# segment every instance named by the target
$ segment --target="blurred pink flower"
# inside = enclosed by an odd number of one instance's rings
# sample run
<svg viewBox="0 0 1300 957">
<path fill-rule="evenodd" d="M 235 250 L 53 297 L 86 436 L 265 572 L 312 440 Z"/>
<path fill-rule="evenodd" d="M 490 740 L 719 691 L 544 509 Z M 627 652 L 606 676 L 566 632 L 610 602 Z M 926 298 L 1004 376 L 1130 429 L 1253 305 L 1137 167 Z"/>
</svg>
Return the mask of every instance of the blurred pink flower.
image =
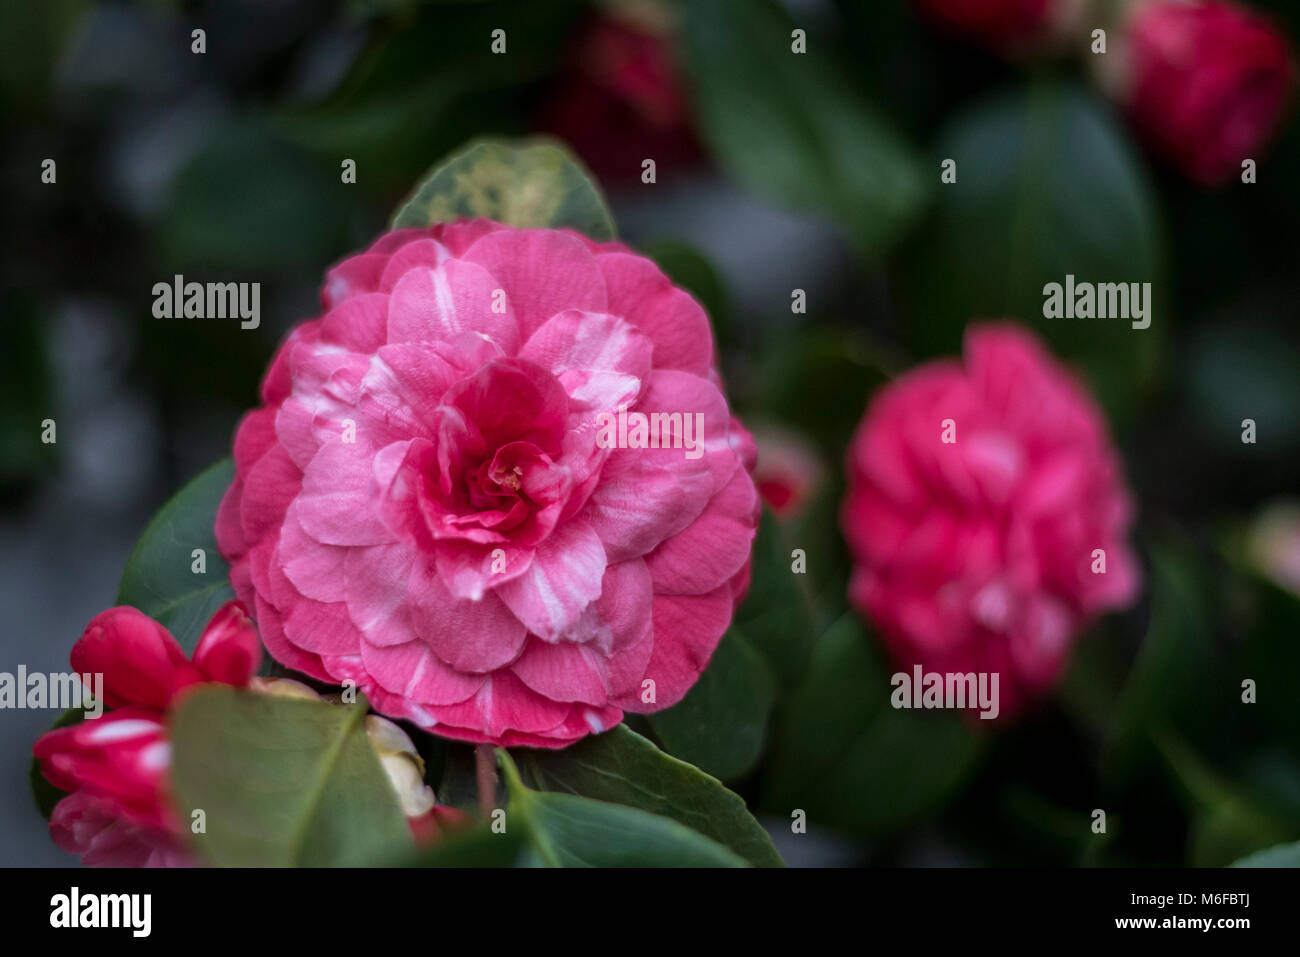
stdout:
<svg viewBox="0 0 1300 957">
<path fill-rule="evenodd" d="M 1134 512 L 1101 412 L 1087 393 L 1027 331 L 1010 324 L 982 324 L 967 330 L 964 362 L 936 359 L 897 379 L 874 397 L 848 454 L 848 490 L 841 521 L 857 563 L 850 585 L 850 600 L 874 622 L 897 662 L 906 668 L 919 663 L 929 672 L 999 673 L 1002 714 L 1012 713 L 1057 682 L 1076 634 L 1096 614 L 1130 604 L 1139 589 L 1140 570 L 1125 538 Z"/>
<path fill-rule="evenodd" d="M 661 17 L 616 16 L 605 11 L 588 20 L 574 38 L 555 81 L 541 105 L 538 116 L 538 127 L 567 141 L 599 178 L 615 184 L 638 183 L 644 159 L 654 159 L 659 172 L 685 166 L 703 156 L 691 121 L 667 12 Z"/>
<path fill-rule="evenodd" d="M 1127 23 L 1125 63 L 1121 94 L 1140 136 L 1159 154 L 1201 185 L 1214 186 L 1240 174 L 1242 161 L 1258 155 L 1277 129 L 1294 84 L 1295 69 L 1286 35 L 1269 19 L 1242 6 L 1212 0 L 1188 2 L 1153 0 L 1137 4 Z"/>
<path fill-rule="evenodd" d="M 648 261 L 616 243 L 598 244 L 567 230 L 517 230 L 482 220 L 392 233 L 330 270 L 323 294 L 325 315 L 296 327 L 267 372 L 260 408 L 243 420 L 235 440 L 237 475 L 219 510 L 216 533 L 238 595 L 251 604 L 268 650 L 279 662 L 325 681 L 354 680 L 378 710 L 449 738 L 511 746 L 561 747 L 620 722 L 624 711 L 651 712 L 679 701 L 704 668 L 746 586 L 759 501 L 750 474 L 752 442 L 729 412 L 715 371 L 712 336 L 704 310 Z M 602 443 L 602 415 L 664 415 L 659 448 Z"/>
</svg>

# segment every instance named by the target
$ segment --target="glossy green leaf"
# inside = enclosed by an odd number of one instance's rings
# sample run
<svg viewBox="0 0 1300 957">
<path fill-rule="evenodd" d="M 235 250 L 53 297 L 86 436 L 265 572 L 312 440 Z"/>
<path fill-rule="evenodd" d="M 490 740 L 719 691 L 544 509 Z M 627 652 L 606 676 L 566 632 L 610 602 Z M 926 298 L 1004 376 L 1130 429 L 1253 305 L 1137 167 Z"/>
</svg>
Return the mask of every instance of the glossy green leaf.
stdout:
<svg viewBox="0 0 1300 957">
<path fill-rule="evenodd" d="M 798 330 L 770 346 L 761 367 L 760 378 L 765 385 L 760 399 L 765 414 L 816 439 L 829 452 L 839 454 L 857 426 L 873 392 L 889 380 L 890 374 L 902 367 L 902 362 L 859 334 L 838 330 Z"/>
<path fill-rule="evenodd" d="M 489 218 L 518 228 L 572 228 L 598 241 L 614 238 L 613 222 L 602 197 L 586 171 L 564 147 L 546 139 L 535 139 L 516 145 L 507 141 L 485 140 L 475 142 L 434 168 L 400 207 L 392 222 L 392 228 L 422 227 L 463 218 Z"/>
<path fill-rule="evenodd" d="M 1157 743 L 1162 735 L 1174 730 L 1184 739 L 1194 743 L 1211 724 L 1217 711 L 1206 707 L 1207 702 L 1237 700 L 1236 684 L 1217 682 L 1204 598 L 1207 591 L 1190 558 L 1171 549 L 1154 553 L 1149 588 L 1152 598 L 1149 628 L 1125 682 L 1108 729 L 1102 766 L 1107 785 L 1124 790 L 1144 778 L 1160 763 Z"/>
<path fill-rule="evenodd" d="M 823 53 L 794 54 L 791 50 L 791 21 L 769 0 L 716 0 L 685 5 L 683 16 L 684 45 L 701 132 L 722 168 L 746 187 L 782 204 L 826 215 L 843 224 L 864 254 L 876 254 L 898 239 L 927 201 L 927 180 L 914 153 L 876 109 L 869 105 Z"/>
<path fill-rule="evenodd" d="M 1193 811 L 1187 854 L 1190 866 L 1224 866 L 1252 852 L 1300 836 L 1300 830 L 1294 821 L 1276 816 L 1258 802 L 1241 781 L 1224 776 L 1191 748 L 1178 733 L 1164 728 L 1161 723 L 1153 733 L 1160 754 L 1182 787 Z"/>
<path fill-rule="evenodd" d="M 205 141 L 172 180 L 156 238 L 155 257 L 166 271 L 159 278 L 171 278 L 173 272 L 195 273 L 192 278 L 207 280 L 224 272 L 238 273 L 240 277 L 276 276 L 295 269 L 316 276 L 322 264 L 336 258 L 345 246 L 349 220 L 357 208 L 359 194 L 341 182 L 338 162 L 315 158 L 259 121 L 220 120 L 207 132 Z M 238 319 L 226 319 L 234 335 L 242 334 Z"/>
<path fill-rule="evenodd" d="M 633 808 L 675 819 L 683 825 L 710 838 L 758 866 L 781 866 L 782 862 L 766 832 L 746 808 L 743 799 L 694 766 L 662 752 L 648 740 L 622 725 L 608 732 L 587 738 L 568 748 L 556 751 L 520 749 L 512 752 L 523 780 L 531 787 L 552 792 L 566 793 Z"/>
<path fill-rule="evenodd" d="M 761 655 L 753 649 L 741 632 L 733 628 L 724 635 L 700 678 L 679 703 L 650 716 L 650 725 L 669 753 L 723 780 L 739 778 L 752 770 L 761 756 L 766 741 L 768 721 L 775 701 L 775 680 Z"/>
<path fill-rule="evenodd" d="M 185 696 L 172 721 L 173 787 L 182 821 L 191 823 L 195 809 L 204 811 L 205 832 L 193 835 L 199 851 L 211 862 L 225 866 L 323 866 L 357 864 L 409 846 L 411 834 L 394 792 L 364 729 L 365 703 L 347 706 L 249 693 L 226 687 L 204 686 Z"/>
<path fill-rule="evenodd" d="M 973 318 L 1015 318 L 1046 339 L 1060 355 L 1083 366 L 1094 389 L 1113 412 L 1129 407 L 1152 375 L 1160 337 L 1172 328 L 1174 313 L 1168 287 L 1158 282 L 1163 243 L 1156 207 L 1144 167 L 1116 119 L 1097 99 L 1075 87 L 1044 80 L 1027 88 L 980 101 L 959 115 L 941 136 L 934 156 L 934 176 L 942 159 L 956 160 L 956 182 L 940 186 L 938 205 L 905 264 L 902 291 L 909 321 L 904 325 L 913 349 L 926 354 L 959 353 L 964 329 Z M 1151 327 L 1134 330 L 1129 319 L 1044 318 L 1044 285 L 1065 282 L 1068 274 L 1078 282 L 1152 282 Z"/>
<path fill-rule="evenodd" d="M 762 807 L 787 817 L 797 809 L 805 810 L 809 826 L 827 828 L 869 839 L 880 838 L 927 816 L 951 797 L 976 764 L 983 744 L 960 717 L 949 713 L 896 710 L 890 705 L 890 674 L 857 618 L 850 612 L 818 641 L 806 678 L 789 703 L 773 751 Z"/>
<path fill-rule="evenodd" d="M 527 789 L 514 763 L 504 749 L 496 751 L 508 792 L 507 829 L 522 828 L 527 839 L 532 862 L 551 867 L 744 867 L 746 862 L 723 846 L 673 820 L 633 808 L 568 794 Z"/>
<path fill-rule="evenodd" d="M 214 527 L 217 508 L 234 475 L 234 464 L 226 458 L 199 475 L 183 488 L 152 518 L 129 558 L 120 585 L 117 603 L 136 607 L 168 628 L 186 651 L 192 653 L 207 622 L 220 606 L 235 597 L 229 583 L 229 571 L 216 546 Z M 194 549 L 203 549 L 205 572 L 197 573 Z"/>
<path fill-rule="evenodd" d="M 797 575 L 793 570 L 792 550 L 781 527 L 768 510 L 764 509 L 753 551 L 752 576 L 748 596 L 737 611 L 734 624 L 745 634 L 747 642 L 762 655 L 780 686 L 784 688 L 793 687 L 801 678 L 810 653 L 815 632 L 810 580 L 819 570 L 817 555 L 807 556 L 809 572 Z"/>
<path fill-rule="evenodd" d="M 276 129 L 332 166 L 336 185 L 340 160 L 345 157 L 357 161 L 357 185 L 342 188 L 390 198 L 425 174 L 430 159 L 445 156 L 471 138 L 518 129 L 526 125 L 522 114 L 533 106 L 540 83 L 554 76 L 580 18 L 588 12 L 584 0 L 495 0 L 491 3 L 463 0 L 432 4 L 419 0 L 356 0 L 348 5 L 355 16 L 370 8 L 397 8 L 364 26 L 366 41 L 346 75 L 323 101 L 302 103 L 295 97 L 268 104 Z M 491 32 L 499 27 L 508 30 L 508 55 L 491 53 Z"/>
</svg>

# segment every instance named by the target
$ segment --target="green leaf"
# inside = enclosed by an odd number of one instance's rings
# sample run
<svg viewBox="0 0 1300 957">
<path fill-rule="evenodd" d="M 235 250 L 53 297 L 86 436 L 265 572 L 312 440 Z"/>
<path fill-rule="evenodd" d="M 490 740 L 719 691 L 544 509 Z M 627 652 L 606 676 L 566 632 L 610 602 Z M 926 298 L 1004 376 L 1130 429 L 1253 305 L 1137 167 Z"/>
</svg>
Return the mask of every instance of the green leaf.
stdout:
<svg viewBox="0 0 1300 957">
<path fill-rule="evenodd" d="M 742 185 L 776 201 L 827 215 L 846 226 L 864 255 L 879 253 L 897 239 L 927 201 L 928 186 L 915 155 L 888 123 L 823 56 L 791 52 L 791 21 L 769 0 L 718 0 L 685 5 L 683 20 L 685 53 L 701 132 L 719 164 Z"/>
<path fill-rule="evenodd" d="M 1261 743 L 1272 737 L 1293 754 L 1300 754 L 1300 652 L 1300 598 L 1266 579 L 1252 574 L 1241 583 L 1240 601 L 1251 611 L 1249 620 L 1238 624 L 1239 632 L 1244 637 L 1240 676 L 1233 689 L 1239 700 L 1242 678 L 1252 678 L 1256 681 L 1257 701 L 1247 710 L 1252 725 L 1249 731 L 1253 739 Z"/>
<path fill-rule="evenodd" d="M 1253 851 L 1295 838 L 1299 832 L 1294 821 L 1276 817 L 1256 801 L 1242 781 L 1219 774 L 1175 732 L 1157 729 L 1153 734 L 1160 752 L 1180 783 L 1194 810 L 1191 832 L 1188 843 L 1188 863 L 1192 866 L 1224 866 Z"/>
<path fill-rule="evenodd" d="M 341 187 L 379 197 L 406 188 L 427 170 L 428 158 L 445 156 L 472 137 L 521 128 L 540 84 L 555 74 L 578 20 L 589 11 L 584 0 L 495 0 L 491 4 L 473 0 L 436 4 L 412 0 L 372 0 L 382 6 L 403 6 L 399 15 L 382 17 L 365 25 L 366 41 L 347 74 L 325 100 L 303 103 L 296 97 L 269 104 L 275 128 L 331 165 L 336 189 L 341 158 L 355 159 L 358 171 L 357 185 Z M 499 27 L 509 30 L 509 54 L 494 56 L 489 47 L 490 33 Z"/>
<path fill-rule="evenodd" d="M 787 546 L 782 528 L 766 507 L 762 514 L 753 552 L 752 577 L 749 592 L 736 614 L 735 623 L 744 633 L 749 644 L 763 655 L 780 686 L 788 688 L 798 684 L 812 649 L 812 638 L 815 633 L 811 594 L 808 590 L 807 575 L 796 574 L 792 569 L 791 548 Z M 816 571 L 820 556 L 812 555 L 809 559 L 810 574 Z"/>
<path fill-rule="evenodd" d="M 1119 697 L 1109 729 L 1102 760 L 1103 777 L 1108 786 L 1123 790 L 1143 779 L 1160 763 L 1157 743 L 1162 735 L 1173 729 L 1191 743 L 1204 738 L 1206 730 L 1213 739 L 1215 718 L 1238 699 L 1239 685 L 1217 680 L 1204 600 L 1205 586 L 1188 557 L 1170 549 L 1153 553 L 1150 587 L 1152 602 L 1149 629 Z"/>
<path fill-rule="evenodd" d="M 768 721 L 775 699 L 775 681 L 763 659 L 734 627 L 724 635 L 701 677 L 682 700 L 673 706 L 650 716 L 650 724 L 669 753 L 723 780 L 736 779 L 751 771 L 760 758 L 765 745 Z"/>
<path fill-rule="evenodd" d="M 40 122 L 48 116 L 50 92 L 53 88 L 59 64 L 66 54 L 69 40 L 77 36 L 78 29 L 94 8 L 87 0 L 52 0 L 39 4 L 0 4 L 0 104 L 6 114 L 6 126 L 17 127 L 20 120 Z"/>
<path fill-rule="evenodd" d="M 1260 809 L 1245 799 L 1233 799 L 1216 804 L 1203 810 L 1195 820 L 1188 844 L 1188 864 L 1195 867 L 1225 866 L 1251 852 L 1295 837 L 1298 829 L 1262 813 Z"/>
<path fill-rule="evenodd" d="M 602 198 L 586 170 L 562 145 L 540 137 L 514 145 L 506 141 L 482 140 L 473 143 L 434 168 L 399 209 L 392 221 L 392 228 L 424 227 L 461 218 L 483 217 L 520 228 L 572 228 L 600 242 L 615 237 L 613 222 Z"/>
<path fill-rule="evenodd" d="M 782 866 L 782 862 L 766 832 L 747 810 L 742 799 L 694 766 L 663 753 L 648 740 L 622 725 L 608 732 L 590 737 L 564 750 L 517 750 L 514 755 L 521 775 L 530 786 L 552 792 L 562 792 L 626 806 L 669 817 L 723 845 L 757 866 Z"/>
<path fill-rule="evenodd" d="M 226 458 L 199 475 L 177 493 L 150 521 L 128 560 L 119 589 L 117 604 L 134 606 L 168 628 L 187 653 L 192 654 L 205 625 L 219 607 L 234 597 L 229 581 L 228 567 L 217 549 L 214 530 L 216 510 L 234 475 L 234 465 Z M 203 549 L 206 568 L 203 573 L 195 573 L 193 549 Z"/>
<path fill-rule="evenodd" d="M 348 706 L 255 694 L 219 686 L 202 686 L 186 695 L 172 720 L 172 783 L 183 822 L 189 823 L 196 808 L 204 811 L 206 831 L 193 836 L 204 857 L 221 866 L 324 866 L 356 864 L 409 846 L 411 835 L 396 796 L 365 731 L 365 702 Z"/>
<path fill-rule="evenodd" d="M 497 751 L 509 798 L 506 828 L 523 828 L 533 862 L 551 867 L 745 867 L 745 861 L 721 845 L 673 820 L 628 807 L 573 795 L 531 790 L 524 785 L 517 767 L 503 748 Z"/>
<path fill-rule="evenodd" d="M 839 455 L 858 424 L 872 393 L 889 379 L 890 373 L 903 363 L 857 333 L 840 330 L 799 330 L 773 343 L 767 350 L 758 378 L 765 384 L 761 398 L 763 411 L 768 415 L 817 439 L 825 449 Z"/>
<path fill-rule="evenodd" d="M 1130 407 L 1153 373 L 1159 340 L 1173 319 L 1173 306 L 1158 279 L 1163 245 L 1153 194 L 1140 159 L 1110 112 L 1095 98 L 1075 87 L 1044 79 L 1028 88 L 981 101 L 961 114 L 941 136 L 934 160 L 956 159 L 957 181 L 939 188 L 939 204 L 905 265 L 902 289 L 910 321 L 903 324 L 913 348 L 928 355 L 960 352 L 963 328 L 975 317 L 1014 317 L 1047 339 L 1057 353 L 1082 365 L 1103 403 L 1113 412 Z M 1134 330 L 1129 319 L 1044 318 L 1044 285 L 1065 282 L 1068 274 L 1078 282 L 1152 282 L 1154 302 L 1150 329 Z"/>
<path fill-rule="evenodd" d="M 1254 469 L 1264 466 L 1293 466 L 1300 448 L 1300 391 L 1295 385 L 1300 379 L 1300 338 L 1290 317 L 1293 306 L 1290 297 L 1273 297 L 1253 288 L 1248 294 L 1190 330 L 1182 344 L 1186 364 L 1178 377 L 1187 397 L 1187 423 L 1199 433 L 1203 445 Z M 1255 421 L 1261 441 L 1259 445 L 1241 441 L 1243 419 Z M 1252 501 L 1257 493 L 1250 486 L 1237 492 L 1238 500 Z"/>
<path fill-rule="evenodd" d="M 1270 868 L 1278 868 L 1282 867 L 1293 868 L 1300 867 L 1300 842 L 1280 845 L 1255 853 L 1234 862 L 1231 867 Z"/>
<path fill-rule="evenodd" d="M 206 140 L 171 181 L 164 213 L 157 229 L 154 256 L 169 279 L 173 272 L 202 272 L 208 278 L 225 272 L 270 277 L 295 269 L 315 275 L 321 263 L 336 257 L 345 244 L 349 219 L 358 208 L 360 196 L 340 182 L 339 161 L 317 160 L 258 120 L 239 119 L 219 122 L 206 132 Z M 224 324 L 238 331 L 238 319 L 227 319 Z"/>
<path fill-rule="evenodd" d="M 849 613 L 820 638 L 805 678 L 786 710 L 765 783 L 763 807 L 787 817 L 796 809 L 804 809 L 809 823 L 868 839 L 880 838 L 926 817 L 945 802 L 972 770 L 982 750 L 982 743 L 960 718 L 952 714 L 893 709 L 890 703 L 890 675 L 855 615 Z"/>
</svg>

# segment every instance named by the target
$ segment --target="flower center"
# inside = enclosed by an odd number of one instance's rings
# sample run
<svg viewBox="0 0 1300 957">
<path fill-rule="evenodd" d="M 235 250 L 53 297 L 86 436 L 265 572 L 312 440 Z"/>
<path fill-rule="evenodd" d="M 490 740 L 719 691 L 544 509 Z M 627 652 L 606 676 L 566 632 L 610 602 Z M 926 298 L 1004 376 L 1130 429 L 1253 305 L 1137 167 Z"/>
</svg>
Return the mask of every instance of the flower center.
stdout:
<svg viewBox="0 0 1300 957">
<path fill-rule="evenodd" d="M 508 471 L 502 472 L 498 472 L 492 475 L 493 480 L 500 486 L 508 488 L 514 491 L 518 491 L 521 487 L 522 481 L 522 470 L 521 466 L 517 465 Z"/>
</svg>

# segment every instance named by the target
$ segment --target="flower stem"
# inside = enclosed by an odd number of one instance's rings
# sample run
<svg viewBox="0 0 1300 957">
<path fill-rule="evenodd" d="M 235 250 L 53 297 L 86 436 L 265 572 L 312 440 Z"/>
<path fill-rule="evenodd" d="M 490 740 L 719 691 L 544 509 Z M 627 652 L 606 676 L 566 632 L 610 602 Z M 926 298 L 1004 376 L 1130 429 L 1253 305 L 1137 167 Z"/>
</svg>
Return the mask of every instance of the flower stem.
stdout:
<svg viewBox="0 0 1300 957">
<path fill-rule="evenodd" d="M 475 750 L 477 795 L 480 817 L 489 818 L 496 805 L 496 769 L 495 750 L 492 744 L 477 744 Z"/>
</svg>

